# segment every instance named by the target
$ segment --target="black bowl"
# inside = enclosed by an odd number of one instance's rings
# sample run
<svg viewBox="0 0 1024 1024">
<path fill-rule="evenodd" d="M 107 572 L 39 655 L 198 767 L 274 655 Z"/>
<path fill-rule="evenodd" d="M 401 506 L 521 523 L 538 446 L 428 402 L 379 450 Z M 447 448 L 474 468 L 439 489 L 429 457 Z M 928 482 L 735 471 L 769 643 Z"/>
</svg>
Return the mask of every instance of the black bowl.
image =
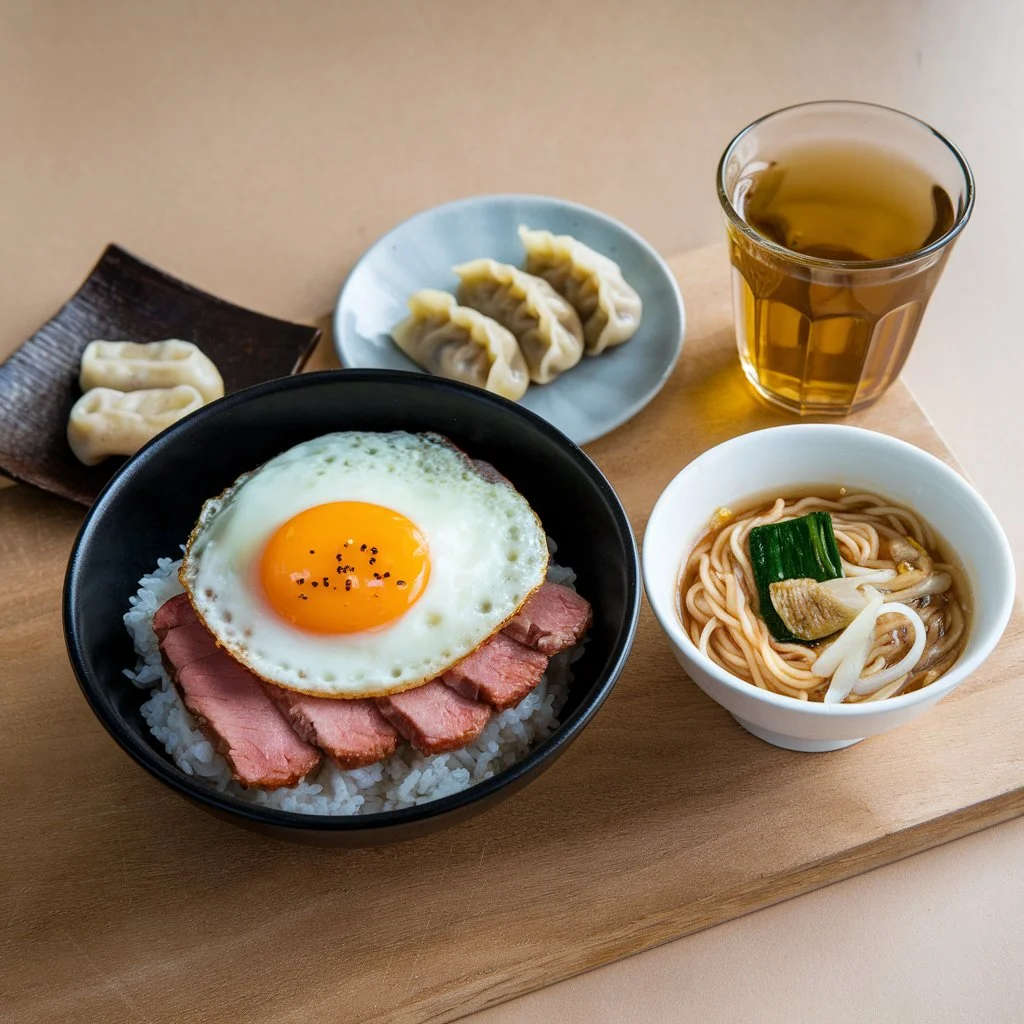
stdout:
<svg viewBox="0 0 1024 1024">
<path fill-rule="evenodd" d="M 641 589 L 636 545 L 623 507 L 605 477 L 576 445 L 540 417 L 482 390 L 433 377 L 403 372 L 342 370 L 285 378 L 237 392 L 200 410 L 160 435 L 120 470 L 91 507 L 72 550 L 64 591 L 64 631 L 70 659 L 85 697 L 102 724 L 133 759 L 167 785 L 204 809 L 242 826 L 286 839 L 354 846 L 402 840 L 437 830 L 502 801 L 552 764 L 582 730 L 608 696 L 627 659 L 637 623 Z M 437 431 L 471 454 L 493 463 L 524 494 L 558 545 L 558 561 L 576 570 L 579 590 L 593 603 L 595 619 L 585 654 L 574 667 L 575 678 L 557 730 L 514 766 L 466 791 L 413 808 L 351 817 L 307 815 L 256 806 L 217 791 L 176 768 L 150 733 L 138 710 L 147 695 L 126 681 L 122 671 L 137 661 L 122 618 L 139 579 L 163 556 L 173 556 L 187 537 L 205 499 L 290 446 L 325 433 L 347 429 Z"/>
</svg>

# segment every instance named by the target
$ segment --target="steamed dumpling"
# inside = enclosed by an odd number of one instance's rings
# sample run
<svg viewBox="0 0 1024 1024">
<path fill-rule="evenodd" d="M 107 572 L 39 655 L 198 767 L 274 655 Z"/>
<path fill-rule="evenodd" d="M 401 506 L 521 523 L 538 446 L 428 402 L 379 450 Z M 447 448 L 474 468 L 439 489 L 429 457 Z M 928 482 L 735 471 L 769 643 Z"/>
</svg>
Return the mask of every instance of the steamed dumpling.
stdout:
<svg viewBox="0 0 1024 1024">
<path fill-rule="evenodd" d="M 623 343 L 633 336 L 639 327 L 642 313 L 642 303 L 638 294 L 624 279 L 618 264 L 568 235 L 555 235 L 545 230 L 532 230 L 520 225 L 519 234 L 527 254 L 526 271 L 545 280 L 574 307 L 582 322 L 587 355 L 598 355 L 606 349 Z"/>
<path fill-rule="evenodd" d="M 526 362 L 513 334 L 499 323 L 473 309 L 458 305 L 454 297 L 445 292 L 425 288 L 413 295 L 407 303 L 412 314 L 393 329 L 392 338 L 401 350 L 420 366 L 432 373 L 478 386 L 512 400 L 519 400 L 528 388 L 529 378 Z"/>
<path fill-rule="evenodd" d="M 532 381 L 541 384 L 549 383 L 560 373 L 576 365 L 581 358 L 584 346 L 582 326 L 574 308 L 544 280 L 489 258 L 482 258 L 452 268 L 461 279 L 457 294 L 460 303 L 469 306 L 494 319 L 511 331 L 519 343 Z"/>
</svg>

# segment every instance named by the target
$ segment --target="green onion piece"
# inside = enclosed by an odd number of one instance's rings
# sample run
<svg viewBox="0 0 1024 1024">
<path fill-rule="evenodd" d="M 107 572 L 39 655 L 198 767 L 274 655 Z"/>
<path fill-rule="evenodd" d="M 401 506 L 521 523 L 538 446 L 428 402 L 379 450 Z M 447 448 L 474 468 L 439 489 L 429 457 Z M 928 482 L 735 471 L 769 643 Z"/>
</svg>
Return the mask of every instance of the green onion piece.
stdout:
<svg viewBox="0 0 1024 1024">
<path fill-rule="evenodd" d="M 755 527 L 749 532 L 749 552 L 759 600 L 759 613 L 776 641 L 805 643 L 787 629 L 772 604 L 769 587 L 771 583 L 789 579 L 809 578 L 821 582 L 843 576 L 842 563 L 833 529 L 832 518 L 828 512 L 814 512 L 799 518 Z"/>
</svg>

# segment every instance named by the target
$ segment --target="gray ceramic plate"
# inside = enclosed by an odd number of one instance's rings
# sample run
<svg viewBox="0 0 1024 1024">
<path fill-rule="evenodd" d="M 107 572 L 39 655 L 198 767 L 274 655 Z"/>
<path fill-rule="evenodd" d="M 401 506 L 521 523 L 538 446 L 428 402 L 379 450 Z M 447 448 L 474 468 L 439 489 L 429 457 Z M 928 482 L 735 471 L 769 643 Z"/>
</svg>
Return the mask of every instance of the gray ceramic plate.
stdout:
<svg viewBox="0 0 1024 1024">
<path fill-rule="evenodd" d="M 613 430 L 639 412 L 660 389 L 677 362 L 685 330 L 685 311 L 678 287 L 667 266 L 650 245 L 624 225 L 587 207 L 547 197 L 523 195 L 495 195 L 470 198 L 430 209 L 407 220 L 375 243 L 356 265 L 342 289 L 334 315 L 335 343 L 340 361 L 345 368 L 383 368 L 412 371 L 418 368 L 392 342 L 389 331 L 408 314 L 406 302 L 415 291 L 428 287 L 454 291 L 458 281 L 450 267 L 464 261 L 484 256 L 521 266 L 525 256 L 517 232 L 519 224 L 569 234 L 616 261 L 643 301 L 642 327 L 630 341 L 595 358 L 586 358 L 547 386 L 531 385 L 520 404 L 548 420 L 578 444 L 585 444 Z"/>
</svg>

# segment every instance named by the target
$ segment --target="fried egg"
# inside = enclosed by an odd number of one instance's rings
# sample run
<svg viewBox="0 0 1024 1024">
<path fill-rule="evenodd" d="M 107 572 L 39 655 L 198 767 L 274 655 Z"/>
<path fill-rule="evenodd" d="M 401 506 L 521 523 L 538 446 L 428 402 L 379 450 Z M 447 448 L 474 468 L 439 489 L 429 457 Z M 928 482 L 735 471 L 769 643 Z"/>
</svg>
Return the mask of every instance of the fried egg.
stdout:
<svg viewBox="0 0 1024 1024">
<path fill-rule="evenodd" d="M 483 469 L 438 435 L 345 432 L 330 434 L 295 446 L 238 480 L 221 495 L 206 502 L 189 540 L 179 576 L 198 615 L 223 648 L 263 679 L 295 691 L 334 697 L 378 696 L 421 685 L 467 655 L 501 627 L 544 580 L 549 555 L 544 530 L 524 497 L 495 472 Z"/>
</svg>

